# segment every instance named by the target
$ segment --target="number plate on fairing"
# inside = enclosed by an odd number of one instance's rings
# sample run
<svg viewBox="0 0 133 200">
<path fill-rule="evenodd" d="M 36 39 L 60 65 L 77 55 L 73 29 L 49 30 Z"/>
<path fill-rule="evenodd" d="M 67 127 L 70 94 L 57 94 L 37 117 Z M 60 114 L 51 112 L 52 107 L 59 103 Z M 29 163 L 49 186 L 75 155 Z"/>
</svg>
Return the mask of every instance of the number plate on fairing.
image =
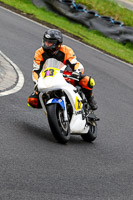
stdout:
<svg viewBox="0 0 133 200">
<path fill-rule="evenodd" d="M 45 68 L 47 69 L 43 70 L 42 75 L 43 79 L 47 77 L 54 77 L 59 70 L 60 69 L 52 68 Z"/>
</svg>

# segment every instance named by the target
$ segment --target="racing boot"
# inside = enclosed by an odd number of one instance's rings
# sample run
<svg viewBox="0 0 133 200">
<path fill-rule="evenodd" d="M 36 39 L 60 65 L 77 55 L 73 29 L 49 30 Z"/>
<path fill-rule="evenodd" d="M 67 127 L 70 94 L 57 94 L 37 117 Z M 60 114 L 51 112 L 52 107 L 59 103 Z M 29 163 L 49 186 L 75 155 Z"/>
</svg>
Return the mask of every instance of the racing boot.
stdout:
<svg viewBox="0 0 133 200">
<path fill-rule="evenodd" d="M 28 98 L 28 104 L 27 105 L 33 108 L 38 108 L 38 109 L 42 108 L 39 98 L 39 93 L 36 91 L 34 91 Z"/>
<path fill-rule="evenodd" d="M 94 96 L 92 96 L 88 98 L 88 96 L 86 97 L 90 107 L 91 107 L 92 110 L 97 110 L 98 108 L 97 102 L 94 100 Z"/>
</svg>

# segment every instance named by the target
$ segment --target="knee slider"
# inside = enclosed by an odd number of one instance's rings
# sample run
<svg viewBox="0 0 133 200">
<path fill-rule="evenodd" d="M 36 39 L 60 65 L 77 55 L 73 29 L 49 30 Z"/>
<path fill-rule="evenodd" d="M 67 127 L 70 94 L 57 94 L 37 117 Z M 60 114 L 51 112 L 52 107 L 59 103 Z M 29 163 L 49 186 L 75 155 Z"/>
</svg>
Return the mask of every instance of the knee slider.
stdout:
<svg viewBox="0 0 133 200">
<path fill-rule="evenodd" d="M 91 76 L 88 83 L 88 85 L 91 89 L 92 88 L 95 86 L 95 82 L 93 78 Z"/>
</svg>

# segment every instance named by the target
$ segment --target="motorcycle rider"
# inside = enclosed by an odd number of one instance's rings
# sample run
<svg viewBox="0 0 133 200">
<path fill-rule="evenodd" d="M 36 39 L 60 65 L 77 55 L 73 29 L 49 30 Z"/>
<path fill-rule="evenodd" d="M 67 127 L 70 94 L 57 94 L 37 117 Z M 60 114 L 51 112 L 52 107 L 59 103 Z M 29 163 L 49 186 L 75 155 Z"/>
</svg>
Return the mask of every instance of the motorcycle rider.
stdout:
<svg viewBox="0 0 133 200">
<path fill-rule="evenodd" d="M 78 84 L 76 80 L 76 84 L 80 85 L 82 88 L 82 90 L 85 95 L 90 106 L 92 110 L 96 110 L 98 107 L 93 95 L 92 91 L 95 84 L 94 78 L 84 75 L 84 68 L 82 64 L 78 61 L 77 62 L 76 56 L 71 48 L 65 45 L 62 45 L 63 39 L 62 33 L 58 30 L 56 29 L 50 29 L 46 31 L 45 32 L 42 41 L 42 47 L 37 50 L 36 50 L 33 63 L 32 78 L 34 83 L 36 84 L 40 73 L 46 60 L 50 58 L 54 58 L 62 62 L 70 68 L 71 68 L 72 72 L 71 76 L 76 78 L 77 76 L 79 79 Z M 40 104 L 38 92 L 35 89 L 34 91 L 28 99 L 28 105 L 35 108 L 41 108 L 41 104 Z"/>
</svg>

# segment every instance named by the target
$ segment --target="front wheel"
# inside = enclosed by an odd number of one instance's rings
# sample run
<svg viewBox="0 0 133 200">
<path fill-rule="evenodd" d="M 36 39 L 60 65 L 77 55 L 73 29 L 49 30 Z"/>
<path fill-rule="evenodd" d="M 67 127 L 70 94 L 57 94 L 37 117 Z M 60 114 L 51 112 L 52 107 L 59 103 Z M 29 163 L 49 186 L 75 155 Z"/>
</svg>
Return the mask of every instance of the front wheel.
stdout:
<svg viewBox="0 0 133 200">
<path fill-rule="evenodd" d="M 49 124 L 53 135 L 58 142 L 63 144 L 67 143 L 70 138 L 70 129 L 69 122 L 64 122 L 64 119 L 63 110 L 59 104 L 49 104 L 46 106 L 47 110 L 47 115 Z"/>
<path fill-rule="evenodd" d="M 81 136 L 83 140 L 87 142 L 91 142 L 95 140 L 97 136 L 97 125 L 96 121 L 91 120 L 89 126 L 89 130 L 87 134 L 82 134 Z"/>
</svg>

